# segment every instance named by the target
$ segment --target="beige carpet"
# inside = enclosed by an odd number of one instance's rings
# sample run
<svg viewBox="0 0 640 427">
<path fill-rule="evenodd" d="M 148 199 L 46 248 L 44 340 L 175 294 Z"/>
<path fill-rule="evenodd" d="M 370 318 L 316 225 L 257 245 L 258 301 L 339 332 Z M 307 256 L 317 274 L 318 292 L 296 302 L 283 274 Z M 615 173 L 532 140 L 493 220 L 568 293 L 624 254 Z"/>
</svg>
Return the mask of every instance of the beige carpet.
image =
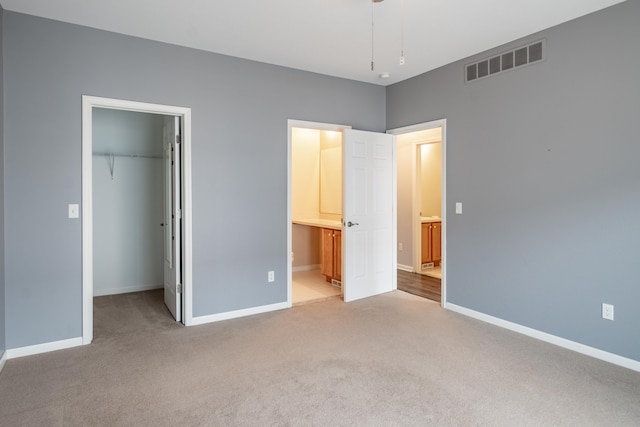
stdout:
<svg viewBox="0 0 640 427">
<path fill-rule="evenodd" d="M 152 426 L 173 425 L 196 426 L 472 426 L 640 426 L 640 374 L 440 309 L 438 304 L 399 291 L 347 304 L 336 298 L 277 312 L 183 329 L 169 320 L 157 291 L 96 299 L 95 340 L 93 345 L 8 361 L 0 377 L 0 424 L 4 426 Z"/>
</svg>

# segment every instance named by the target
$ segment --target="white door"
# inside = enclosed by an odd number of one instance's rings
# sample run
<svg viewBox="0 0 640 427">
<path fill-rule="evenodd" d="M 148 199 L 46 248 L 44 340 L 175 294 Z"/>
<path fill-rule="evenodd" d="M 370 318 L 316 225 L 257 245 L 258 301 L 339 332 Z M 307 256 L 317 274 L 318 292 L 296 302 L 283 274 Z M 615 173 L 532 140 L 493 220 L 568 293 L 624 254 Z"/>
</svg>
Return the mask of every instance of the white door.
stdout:
<svg viewBox="0 0 640 427">
<path fill-rule="evenodd" d="M 343 152 L 344 177 L 343 250 L 343 273 L 344 301 L 347 302 L 390 291 L 395 288 L 395 265 L 393 234 L 394 226 L 394 172 L 395 150 L 394 137 L 390 135 L 348 129 L 344 131 Z"/>
<path fill-rule="evenodd" d="M 181 176 L 180 167 L 181 163 L 180 148 L 180 117 L 165 117 L 164 130 L 164 204 L 165 211 L 164 220 L 164 259 L 164 301 L 177 322 L 182 320 L 181 263 Z"/>
</svg>

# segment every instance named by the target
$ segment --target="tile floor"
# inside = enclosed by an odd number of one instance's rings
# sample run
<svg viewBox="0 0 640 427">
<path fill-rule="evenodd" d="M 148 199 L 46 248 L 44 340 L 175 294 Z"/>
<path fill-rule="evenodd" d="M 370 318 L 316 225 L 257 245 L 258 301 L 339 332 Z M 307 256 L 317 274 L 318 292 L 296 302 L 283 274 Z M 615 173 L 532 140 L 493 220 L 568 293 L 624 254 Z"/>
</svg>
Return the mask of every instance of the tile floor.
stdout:
<svg viewBox="0 0 640 427">
<path fill-rule="evenodd" d="M 326 282 L 325 277 L 321 274 L 319 268 L 314 270 L 302 271 L 292 273 L 292 303 L 296 304 L 339 296 L 341 295 L 341 289 Z"/>
<path fill-rule="evenodd" d="M 436 267 L 424 269 L 420 272 L 423 274 L 432 277 L 440 279 L 442 278 L 442 274 L 441 266 Z"/>
</svg>

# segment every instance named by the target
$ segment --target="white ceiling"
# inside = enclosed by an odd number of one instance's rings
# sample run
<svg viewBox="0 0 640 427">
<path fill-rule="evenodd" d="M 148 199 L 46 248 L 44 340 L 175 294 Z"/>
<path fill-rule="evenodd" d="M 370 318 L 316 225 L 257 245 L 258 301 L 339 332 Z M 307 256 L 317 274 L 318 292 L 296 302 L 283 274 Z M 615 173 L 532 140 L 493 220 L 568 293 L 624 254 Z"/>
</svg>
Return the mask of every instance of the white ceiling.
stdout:
<svg viewBox="0 0 640 427">
<path fill-rule="evenodd" d="M 238 57 L 382 85 L 392 84 L 488 49 L 617 3 L 623 0 L 389 0 L 374 4 L 368 0 L 71 0 L 0 0 L 4 9 Z M 371 18 L 373 8 L 375 25 L 375 71 L 371 71 Z M 404 31 L 404 54 L 407 64 L 399 66 L 402 27 Z M 387 80 L 379 77 L 383 71 L 392 74 Z"/>
</svg>

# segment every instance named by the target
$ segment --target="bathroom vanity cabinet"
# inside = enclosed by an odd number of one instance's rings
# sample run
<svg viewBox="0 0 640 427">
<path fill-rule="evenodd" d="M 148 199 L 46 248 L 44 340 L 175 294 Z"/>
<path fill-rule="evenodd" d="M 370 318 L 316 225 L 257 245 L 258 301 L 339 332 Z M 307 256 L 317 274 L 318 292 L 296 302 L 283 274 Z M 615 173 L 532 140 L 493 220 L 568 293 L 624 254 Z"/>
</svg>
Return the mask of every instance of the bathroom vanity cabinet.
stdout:
<svg viewBox="0 0 640 427">
<path fill-rule="evenodd" d="M 342 241 L 341 230 L 323 228 L 322 231 L 321 243 L 322 247 L 322 273 L 328 282 L 336 281 L 341 282 L 342 262 L 342 256 L 341 249 Z"/>
<path fill-rule="evenodd" d="M 433 263 L 433 267 L 440 265 L 441 259 L 441 248 L 442 222 L 422 222 L 421 251 L 421 262 L 423 265 Z"/>
</svg>

